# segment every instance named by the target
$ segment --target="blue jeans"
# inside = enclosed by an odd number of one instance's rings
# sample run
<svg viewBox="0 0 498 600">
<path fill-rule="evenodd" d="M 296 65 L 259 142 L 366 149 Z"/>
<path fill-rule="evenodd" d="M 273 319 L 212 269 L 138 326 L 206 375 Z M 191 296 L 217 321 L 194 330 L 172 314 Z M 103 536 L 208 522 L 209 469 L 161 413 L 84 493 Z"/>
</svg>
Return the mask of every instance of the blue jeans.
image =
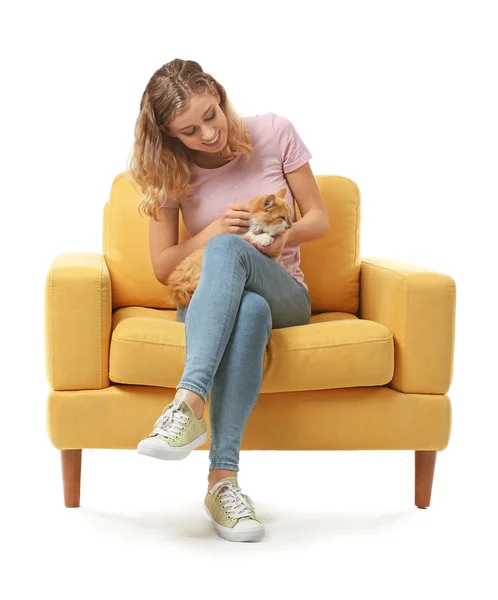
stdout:
<svg viewBox="0 0 498 600">
<path fill-rule="evenodd" d="M 222 234 L 210 239 L 204 249 L 202 271 L 199 283 L 189 304 L 178 306 L 177 321 L 185 323 L 186 361 L 181 379 L 176 388 L 190 389 L 205 400 L 210 393 L 210 411 L 209 416 L 211 440 L 209 469 L 227 469 L 237 471 L 242 437 L 246 424 L 258 398 L 262 382 L 264 351 L 272 329 L 308 324 L 311 316 L 311 300 L 306 288 L 272 259 L 235 234 Z"/>
</svg>

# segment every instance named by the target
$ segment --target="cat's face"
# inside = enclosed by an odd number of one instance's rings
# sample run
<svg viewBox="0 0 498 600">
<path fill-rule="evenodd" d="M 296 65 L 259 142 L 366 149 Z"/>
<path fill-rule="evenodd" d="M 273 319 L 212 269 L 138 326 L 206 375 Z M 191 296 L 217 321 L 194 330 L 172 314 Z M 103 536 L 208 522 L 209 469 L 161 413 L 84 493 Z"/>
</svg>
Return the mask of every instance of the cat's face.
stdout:
<svg viewBox="0 0 498 600">
<path fill-rule="evenodd" d="M 287 230 L 292 227 L 292 209 L 288 203 L 284 200 L 287 190 L 284 188 L 275 194 L 255 196 L 249 203 L 251 212 L 251 222 L 259 224 L 266 230 L 271 229 L 276 234 Z"/>
</svg>

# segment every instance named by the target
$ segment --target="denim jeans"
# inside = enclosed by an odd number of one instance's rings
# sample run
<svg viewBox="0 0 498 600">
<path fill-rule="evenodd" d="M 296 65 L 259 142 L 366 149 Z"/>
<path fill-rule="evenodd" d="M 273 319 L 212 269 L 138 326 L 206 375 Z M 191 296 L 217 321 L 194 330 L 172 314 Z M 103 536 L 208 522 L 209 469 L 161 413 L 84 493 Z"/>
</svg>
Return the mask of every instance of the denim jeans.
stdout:
<svg viewBox="0 0 498 600">
<path fill-rule="evenodd" d="M 258 398 L 262 382 L 264 351 L 272 329 L 308 324 L 311 316 L 311 300 L 306 288 L 277 263 L 239 236 L 232 234 L 222 234 L 210 239 L 204 249 L 202 271 L 199 283 L 188 306 L 177 306 L 177 321 L 185 323 L 186 361 L 181 379 L 176 388 L 190 389 L 205 400 L 210 393 L 210 410 L 209 415 L 211 440 L 209 471 L 216 469 L 238 470 L 241 441 L 246 424 Z"/>
</svg>

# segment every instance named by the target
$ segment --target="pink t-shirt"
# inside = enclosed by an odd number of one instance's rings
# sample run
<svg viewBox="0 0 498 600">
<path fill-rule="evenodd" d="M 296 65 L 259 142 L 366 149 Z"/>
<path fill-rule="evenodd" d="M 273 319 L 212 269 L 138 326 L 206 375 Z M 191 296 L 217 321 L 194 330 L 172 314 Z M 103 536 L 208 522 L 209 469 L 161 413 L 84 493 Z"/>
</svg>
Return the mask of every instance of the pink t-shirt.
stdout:
<svg viewBox="0 0 498 600">
<path fill-rule="evenodd" d="M 228 203 L 235 202 L 247 203 L 256 195 L 276 193 L 284 187 L 288 190 L 285 200 L 292 208 L 292 221 L 296 222 L 293 194 L 284 175 L 305 164 L 312 156 L 289 119 L 273 113 L 244 117 L 254 151 L 250 157 L 240 156 L 220 167 L 209 169 L 191 165 L 191 181 L 193 199 L 184 199 L 166 198 L 160 206 L 180 208 L 186 229 L 191 237 L 198 233 L 223 214 Z M 300 243 L 287 242 L 283 250 L 281 264 L 282 268 L 302 284 L 308 291 L 303 272 L 299 269 L 300 257 Z"/>
</svg>

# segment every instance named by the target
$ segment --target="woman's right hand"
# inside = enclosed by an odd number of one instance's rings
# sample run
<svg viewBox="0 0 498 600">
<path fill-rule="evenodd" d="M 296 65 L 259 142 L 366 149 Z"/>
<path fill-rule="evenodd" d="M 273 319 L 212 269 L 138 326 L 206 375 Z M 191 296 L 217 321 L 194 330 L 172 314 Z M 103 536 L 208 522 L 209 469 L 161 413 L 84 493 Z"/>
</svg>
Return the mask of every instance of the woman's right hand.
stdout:
<svg viewBox="0 0 498 600">
<path fill-rule="evenodd" d="M 228 203 L 225 209 L 225 213 L 219 218 L 221 232 L 224 233 L 241 234 L 245 233 L 249 230 L 251 213 L 248 204 L 238 203 Z"/>
</svg>

